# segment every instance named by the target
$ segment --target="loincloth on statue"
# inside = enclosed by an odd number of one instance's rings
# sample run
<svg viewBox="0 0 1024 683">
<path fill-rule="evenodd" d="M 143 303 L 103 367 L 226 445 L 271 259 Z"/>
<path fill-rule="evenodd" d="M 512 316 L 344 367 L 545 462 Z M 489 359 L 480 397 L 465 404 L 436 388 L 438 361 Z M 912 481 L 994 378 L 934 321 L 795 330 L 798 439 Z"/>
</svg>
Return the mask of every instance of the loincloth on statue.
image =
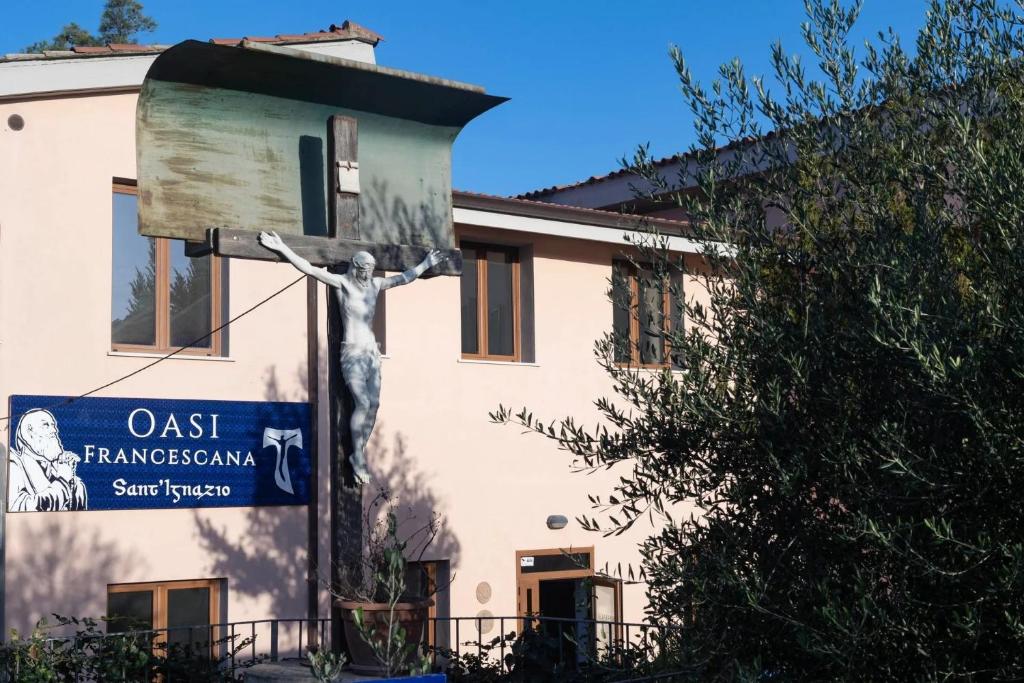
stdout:
<svg viewBox="0 0 1024 683">
<path fill-rule="evenodd" d="M 341 346 L 340 363 L 343 376 L 350 379 L 363 378 L 369 378 L 372 374 L 379 377 L 381 364 L 379 350 L 376 345 L 358 344 L 347 343 L 343 342 Z"/>
</svg>

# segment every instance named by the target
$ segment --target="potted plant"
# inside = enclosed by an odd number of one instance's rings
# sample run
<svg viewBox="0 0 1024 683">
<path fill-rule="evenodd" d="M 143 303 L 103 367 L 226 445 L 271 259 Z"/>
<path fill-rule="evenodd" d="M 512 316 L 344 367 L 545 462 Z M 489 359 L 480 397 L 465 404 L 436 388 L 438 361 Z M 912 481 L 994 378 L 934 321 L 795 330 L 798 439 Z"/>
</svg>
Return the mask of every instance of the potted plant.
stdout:
<svg viewBox="0 0 1024 683">
<path fill-rule="evenodd" d="M 409 581 L 410 574 L 436 537 L 442 521 L 434 512 L 424 523 L 411 518 L 401 525 L 395 512 L 396 503 L 383 489 L 371 501 L 366 512 L 365 545 L 360 560 L 338 568 L 339 579 L 331 588 L 332 598 L 342 612 L 344 630 L 353 672 L 388 676 L 405 673 L 426 673 L 430 667 L 430 660 L 422 654 L 420 646 L 424 641 L 432 598 L 437 589 L 426 581 Z"/>
</svg>

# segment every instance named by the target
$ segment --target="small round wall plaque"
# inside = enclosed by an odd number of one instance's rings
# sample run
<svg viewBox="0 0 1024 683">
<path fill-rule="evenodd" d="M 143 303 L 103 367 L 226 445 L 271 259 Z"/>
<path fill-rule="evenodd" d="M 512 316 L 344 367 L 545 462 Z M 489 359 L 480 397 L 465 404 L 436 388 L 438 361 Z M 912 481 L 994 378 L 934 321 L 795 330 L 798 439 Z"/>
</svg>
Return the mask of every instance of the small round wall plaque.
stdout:
<svg viewBox="0 0 1024 683">
<path fill-rule="evenodd" d="M 478 612 L 476 616 L 477 620 L 476 624 L 481 635 L 487 634 L 493 630 L 494 624 L 493 613 L 486 609 Z"/>
</svg>

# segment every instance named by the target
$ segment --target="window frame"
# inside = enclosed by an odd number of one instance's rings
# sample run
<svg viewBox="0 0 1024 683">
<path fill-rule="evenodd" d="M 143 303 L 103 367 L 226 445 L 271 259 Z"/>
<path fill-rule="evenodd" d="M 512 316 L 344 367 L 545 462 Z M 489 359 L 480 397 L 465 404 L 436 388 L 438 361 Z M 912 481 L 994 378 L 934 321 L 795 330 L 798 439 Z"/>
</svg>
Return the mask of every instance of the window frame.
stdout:
<svg viewBox="0 0 1024 683">
<path fill-rule="evenodd" d="M 106 593 L 108 601 L 110 594 L 149 591 L 153 592 L 152 628 L 153 632 L 152 645 L 154 651 L 166 647 L 168 636 L 167 626 L 168 606 L 168 590 L 174 590 L 196 588 L 208 588 L 210 592 L 209 597 L 210 609 L 209 618 L 211 654 L 213 645 L 223 638 L 220 625 L 221 585 L 225 579 L 194 579 L 188 580 L 155 581 L 108 584 Z"/>
<path fill-rule="evenodd" d="M 171 243 L 178 241 L 154 236 L 155 246 L 156 272 L 154 311 L 155 320 L 154 345 L 115 342 L 111 329 L 110 347 L 113 352 L 134 353 L 169 353 L 180 348 L 170 344 L 170 257 Z M 222 331 L 217 329 L 222 323 L 222 263 L 220 257 L 210 254 L 211 328 L 215 330 L 210 337 L 210 347 L 186 347 L 178 353 L 192 356 L 215 357 L 223 356 Z M 112 194 L 138 195 L 136 182 L 118 179 L 112 183 Z M 113 293 L 111 293 L 111 307 L 113 304 Z M 113 240 L 113 216 L 111 226 Z M 111 322 L 113 322 L 113 310 L 111 310 Z"/>
<path fill-rule="evenodd" d="M 477 353 L 468 353 L 460 349 L 462 359 L 469 360 L 480 360 L 510 362 L 522 362 L 522 313 L 521 262 L 520 249 L 516 247 L 471 241 L 461 241 L 460 246 L 464 262 L 466 252 L 473 252 L 477 267 Z M 513 355 L 491 354 L 487 352 L 489 339 L 488 326 L 487 272 L 488 268 L 486 255 L 488 251 L 502 252 L 509 256 L 512 274 L 512 295 Z"/>
<path fill-rule="evenodd" d="M 628 360 L 622 361 L 613 359 L 616 365 L 623 367 L 635 367 L 643 369 L 660 369 L 681 370 L 681 366 L 673 366 L 668 335 L 674 331 L 673 322 L 673 305 L 671 293 L 672 275 L 665 275 L 666 284 L 662 289 L 663 348 L 662 353 L 663 361 L 658 363 L 641 363 L 640 341 L 641 337 L 640 322 L 640 269 L 653 271 L 649 264 L 637 263 L 627 258 L 613 259 L 612 290 L 613 313 L 616 305 L 614 293 L 615 268 L 624 268 L 629 290 L 629 336 L 628 340 L 630 356 Z M 680 314 L 680 326 L 684 328 L 685 324 Z M 682 294 L 682 278 L 680 278 L 680 297 Z M 613 335 L 617 334 L 613 322 Z"/>
</svg>

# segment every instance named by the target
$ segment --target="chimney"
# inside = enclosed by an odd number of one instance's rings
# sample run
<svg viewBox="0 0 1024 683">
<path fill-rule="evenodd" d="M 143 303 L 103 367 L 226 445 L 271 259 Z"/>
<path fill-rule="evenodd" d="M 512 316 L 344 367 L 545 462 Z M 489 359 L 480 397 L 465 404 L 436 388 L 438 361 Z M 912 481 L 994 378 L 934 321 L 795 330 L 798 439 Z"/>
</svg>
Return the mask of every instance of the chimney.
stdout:
<svg viewBox="0 0 1024 683">
<path fill-rule="evenodd" d="M 306 50 L 310 52 L 343 58 L 361 62 L 375 64 L 375 46 L 383 39 L 379 34 L 346 19 L 341 25 L 331 24 L 329 28 L 320 32 L 296 35 L 281 35 L 276 37 L 290 47 Z"/>
</svg>

